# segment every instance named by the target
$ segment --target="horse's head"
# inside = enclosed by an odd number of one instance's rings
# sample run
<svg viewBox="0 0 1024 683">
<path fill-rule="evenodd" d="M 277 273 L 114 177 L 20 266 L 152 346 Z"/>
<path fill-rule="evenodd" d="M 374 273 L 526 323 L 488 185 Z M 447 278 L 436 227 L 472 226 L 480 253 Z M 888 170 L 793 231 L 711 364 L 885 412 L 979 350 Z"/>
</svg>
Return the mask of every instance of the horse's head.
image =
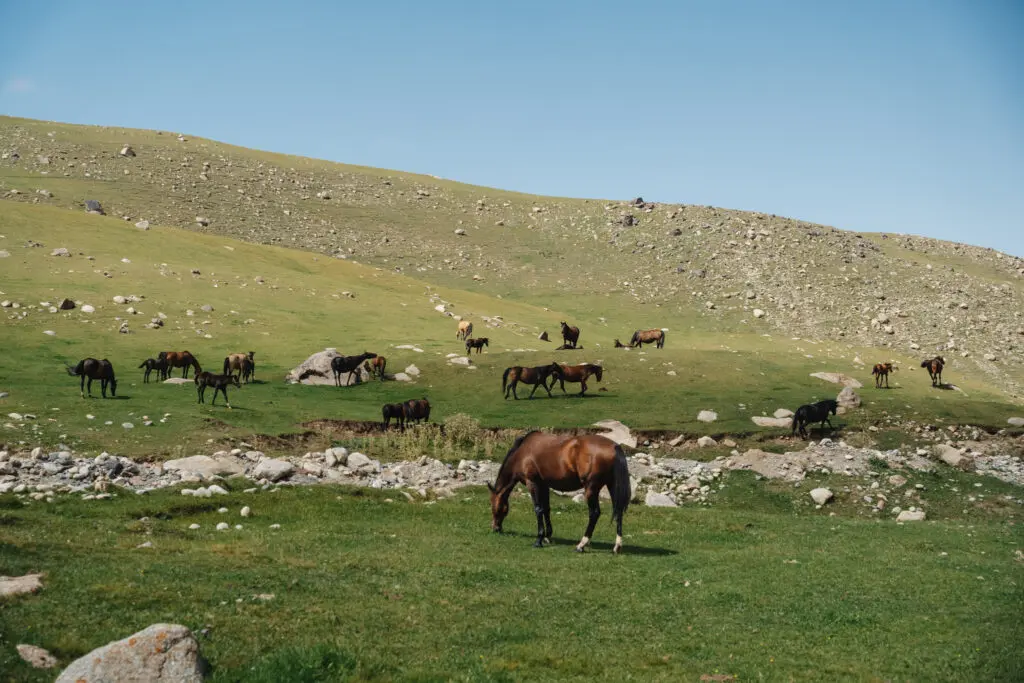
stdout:
<svg viewBox="0 0 1024 683">
<path fill-rule="evenodd" d="M 506 489 L 503 491 L 497 489 L 489 483 L 487 484 L 490 494 L 490 500 L 492 512 L 492 530 L 499 533 L 502 533 L 502 524 L 509 511 L 509 503 L 508 501 L 510 489 Z"/>
<path fill-rule="evenodd" d="M 482 344 L 485 346 L 489 346 L 489 338 L 484 337 L 483 339 L 482 337 Z"/>
<path fill-rule="evenodd" d="M 560 324 L 562 330 L 564 330 L 568 328 L 568 326 L 566 322 L 565 321 L 561 321 Z"/>
<path fill-rule="evenodd" d="M 364 351 L 363 355 L 367 358 L 376 358 L 377 354 L 376 353 L 368 352 Z"/>
<path fill-rule="evenodd" d="M 255 353 L 254 351 L 247 351 L 247 356 L 250 361 L 254 361 L 254 357 Z"/>
<path fill-rule="evenodd" d="M 603 367 L 599 365 L 592 365 L 593 372 L 598 382 L 602 382 L 603 371 Z"/>
<path fill-rule="evenodd" d="M 66 362 L 65 363 L 66 369 L 69 375 L 73 376 L 77 375 L 75 367 L 70 364 Z"/>
<path fill-rule="evenodd" d="M 560 364 L 556 362 L 552 362 L 548 367 L 549 374 L 553 374 L 560 377 L 563 373 L 563 369 Z"/>
</svg>

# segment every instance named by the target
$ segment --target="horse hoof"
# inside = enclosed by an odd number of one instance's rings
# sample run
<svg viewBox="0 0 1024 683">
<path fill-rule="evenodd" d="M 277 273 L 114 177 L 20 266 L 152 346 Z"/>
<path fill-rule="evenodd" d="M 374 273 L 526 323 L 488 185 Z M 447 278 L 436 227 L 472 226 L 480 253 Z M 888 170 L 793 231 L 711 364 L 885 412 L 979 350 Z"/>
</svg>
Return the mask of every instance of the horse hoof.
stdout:
<svg viewBox="0 0 1024 683">
<path fill-rule="evenodd" d="M 575 552 L 583 554 L 585 549 L 578 546 L 576 547 L 575 548 Z"/>
<path fill-rule="evenodd" d="M 533 547 L 538 548 L 543 548 L 544 546 L 543 542 L 539 541 L 538 541 L 533 544 Z"/>
</svg>

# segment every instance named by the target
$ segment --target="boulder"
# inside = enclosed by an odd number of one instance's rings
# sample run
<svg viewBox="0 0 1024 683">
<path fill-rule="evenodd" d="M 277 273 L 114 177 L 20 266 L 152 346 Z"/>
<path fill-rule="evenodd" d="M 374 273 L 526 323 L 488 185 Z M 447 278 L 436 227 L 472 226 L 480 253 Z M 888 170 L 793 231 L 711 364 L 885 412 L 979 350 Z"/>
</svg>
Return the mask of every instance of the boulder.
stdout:
<svg viewBox="0 0 1024 683">
<path fill-rule="evenodd" d="M 1008 419 L 1008 423 L 1012 426 L 1019 427 L 1024 427 L 1024 417 L 1012 417 Z"/>
<path fill-rule="evenodd" d="M 701 410 L 698 414 L 697 419 L 699 421 L 711 423 L 717 420 L 717 413 L 713 411 L 709 410 Z"/>
<path fill-rule="evenodd" d="M 61 301 L 59 308 L 61 310 L 70 310 L 75 308 L 76 304 L 71 299 L 66 298 Z"/>
<path fill-rule="evenodd" d="M 130 145 L 126 145 L 122 147 L 120 152 L 120 156 L 127 157 L 135 157 L 136 153 Z"/>
<path fill-rule="evenodd" d="M 791 417 L 782 418 L 762 416 L 752 416 L 751 419 L 756 425 L 764 427 L 773 427 L 790 428 L 792 425 L 792 421 Z"/>
<path fill-rule="evenodd" d="M 245 467 L 236 458 L 229 456 L 216 458 L 204 455 L 198 455 L 190 457 L 168 461 L 163 464 L 164 470 L 175 471 L 185 474 L 189 473 L 198 475 L 205 479 L 209 479 L 215 476 L 230 476 L 244 473 Z"/>
<path fill-rule="evenodd" d="M 51 251 L 51 256 L 68 257 L 71 255 L 68 249 L 63 247 L 59 247 L 61 248 L 56 248 Z"/>
<path fill-rule="evenodd" d="M 794 415 L 793 411 L 783 408 L 778 408 L 773 414 L 774 417 L 779 419 L 786 418 L 792 418 Z"/>
<path fill-rule="evenodd" d="M 665 493 L 659 493 L 650 491 L 646 494 L 645 501 L 645 505 L 652 507 L 679 507 L 670 496 Z"/>
<path fill-rule="evenodd" d="M 417 366 L 413 365 L 410 365 L 405 368 L 404 372 L 411 377 L 418 377 L 421 372 Z"/>
<path fill-rule="evenodd" d="M 353 452 L 348 455 L 345 464 L 351 469 L 358 469 L 371 464 L 372 460 L 367 456 L 358 452 Z"/>
<path fill-rule="evenodd" d="M 848 410 L 858 408 L 861 404 L 861 399 L 851 386 L 845 386 L 837 396 L 836 400 L 839 406 Z"/>
<path fill-rule="evenodd" d="M 180 625 L 164 624 L 155 624 L 122 640 L 114 642 L 94 650 L 75 661 L 64 670 L 57 679 L 57 683 L 70 683 L 110 681 L 201 683 L 207 667 L 199 652 L 198 643 L 188 628 Z"/>
<path fill-rule="evenodd" d="M 86 200 L 85 203 L 86 211 L 89 213 L 99 215 L 105 215 L 105 212 L 99 201 L 95 200 Z"/>
<path fill-rule="evenodd" d="M 334 385 L 334 378 L 331 363 L 332 359 L 342 355 L 333 348 L 328 348 L 323 351 L 315 353 L 289 372 L 284 379 L 288 382 L 312 385 Z M 341 381 L 343 386 L 369 381 L 372 377 L 363 363 L 354 374 L 350 382 L 348 373 L 342 374 Z"/>
<path fill-rule="evenodd" d="M 754 309 L 753 312 L 754 317 L 759 319 L 764 317 L 765 316 L 765 312 L 763 310 L 759 309 Z"/>
<path fill-rule="evenodd" d="M 41 578 L 43 574 L 30 574 L 18 577 L 14 577 L 0 576 L 0 597 L 36 592 L 42 588 Z"/>
<path fill-rule="evenodd" d="M 293 464 L 287 461 L 276 459 L 266 459 L 259 463 L 253 471 L 252 476 L 256 479 L 265 479 L 274 482 L 287 478 L 293 473 L 295 469 Z"/>
<path fill-rule="evenodd" d="M 968 472 L 974 468 L 974 458 L 968 455 L 963 453 L 958 449 L 952 446 L 945 444 L 937 444 L 933 447 L 936 456 L 941 460 L 948 465 Z"/>
<path fill-rule="evenodd" d="M 905 510 L 900 512 L 897 518 L 897 522 L 925 521 L 926 517 L 926 513 L 922 510 L 913 510 L 915 511 Z"/>
<path fill-rule="evenodd" d="M 95 312 L 95 307 L 91 305 L 87 304 L 86 304 L 82 306 L 80 310 L 85 313 L 91 313 Z"/>
<path fill-rule="evenodd" d="M 834 495 L 832 491 L 826 488 L 819 488 L 821 487 L 813 489 L 809 494 L 817 505 L 824 505 L 833 499 Z"/>
<path fill-rule="evenodd" d="M 636 448 L 637 444 L 637 438 L 631 434 L 629 427 L 616 420 L 609 419 L 593 423 L 593 425 L 607 431 L 602 432 L 601 435 L 618 444 L 632 448 Z"/>
<path fill-rule="evenodd" d="M 141 220 L 134 224 L 139 229 L 144 230 L 148 230 L 150 226 L 150 222 L 147 220 Z"/>
<path fill-rule="evenodd" d="M 717 445 L 715 439 L 709 436 L 701 436 L 697 441 L 697 445 L 700 447 L 712 447 Z"/>
</svg>

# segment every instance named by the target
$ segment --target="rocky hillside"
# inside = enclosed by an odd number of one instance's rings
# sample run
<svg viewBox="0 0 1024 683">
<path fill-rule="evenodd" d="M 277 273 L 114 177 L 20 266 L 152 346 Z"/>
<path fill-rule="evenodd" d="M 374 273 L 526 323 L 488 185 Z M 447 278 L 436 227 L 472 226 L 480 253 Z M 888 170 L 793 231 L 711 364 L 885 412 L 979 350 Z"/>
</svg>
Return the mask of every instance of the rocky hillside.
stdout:
<svg viewBox="0 0 1024 683">
<path fill-rule="evenodd" d="M 170 132 L 78 126 L 0 117 L 0 193 L 5 199 L 84 209 L 86 200 L 97 200 L 109 215 L 237 237 L 252 242 L 294 246 L 392 269 L 431 283 L 477 289 L 507 298 L 613 296 L 634 304 L 658 306 L 686 316 L 698 316 L 726 331 L 761 326 L 797 336 L 885 347 L 923 357 L 942 353 L 962 371 L 980 371 L 1018 397 L 1024 392 L 1024 259 L 987 249 L 907 235 L 861 234 L 783 217 L 703 206 L 539 197 L 467 185 L 431 177 L 255 151 Z M 600 311 L 578 310 L 596 318 Z"/>
</svg>

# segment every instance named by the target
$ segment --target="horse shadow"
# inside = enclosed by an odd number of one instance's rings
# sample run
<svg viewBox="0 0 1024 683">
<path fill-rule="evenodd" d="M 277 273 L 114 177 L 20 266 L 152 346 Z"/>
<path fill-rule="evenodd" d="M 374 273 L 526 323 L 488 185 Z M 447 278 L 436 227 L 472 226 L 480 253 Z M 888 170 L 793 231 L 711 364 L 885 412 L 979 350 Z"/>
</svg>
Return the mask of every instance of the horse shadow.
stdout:
<svg viewBox="0 0 1024 683">
<path fill-rule="evenodd" d="M 624 543 L 621 550 L 623 554 L 661 557 L 678 555 L 679 551 L 665 548 L 631 545 Z M 565 538 L 553 537 L 549 541 L 551 547 L 575 547 L 579 541 Z M 610 553 L 613 548 L 613 543 L 592 540 L 589 547 L 594 550 L 598 550 Z M 502 532 L 507 536 L 513 536 L 520 538 L 533 540 L 537 539 L 535 533 L 530 534 L 519 532 Z"/>
<path fill-rule="evenodd" d="M 955 385 L 951 383 L 941 383 L 933 386 L 933 388 L 950 391 L 958 389 Z"/>
</svg>

